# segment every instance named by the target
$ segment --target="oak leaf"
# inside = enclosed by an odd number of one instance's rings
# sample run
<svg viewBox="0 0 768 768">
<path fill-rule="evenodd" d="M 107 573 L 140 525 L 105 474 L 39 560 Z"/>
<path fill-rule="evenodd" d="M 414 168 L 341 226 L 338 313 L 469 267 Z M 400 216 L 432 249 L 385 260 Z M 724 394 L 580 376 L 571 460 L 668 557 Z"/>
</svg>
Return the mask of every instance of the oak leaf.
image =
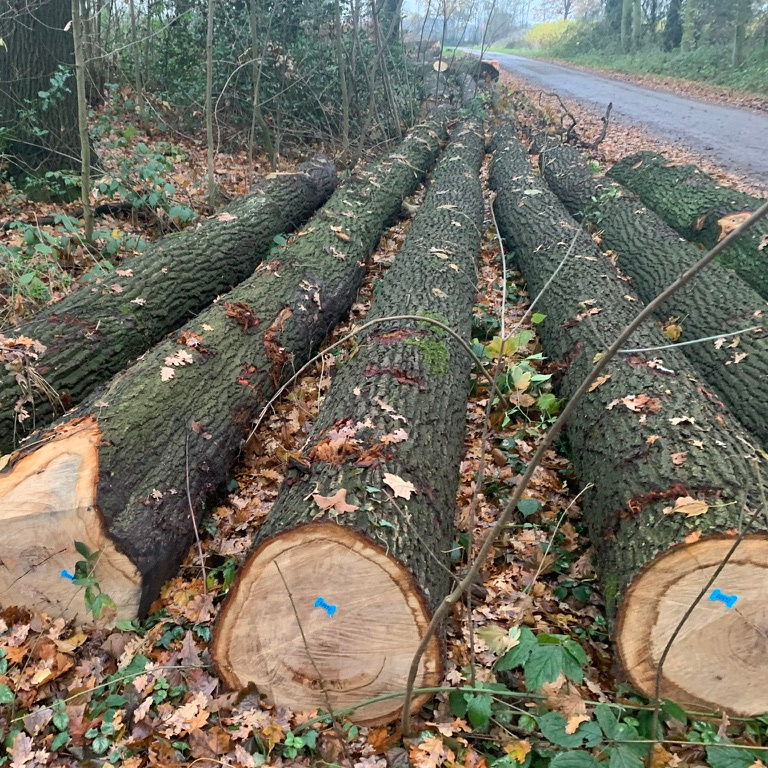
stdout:
<svg viewBox="0 0 768 768">
<path fill-rule="evenodd" d="M 347 488 L 341 488 L 333 496 L 323 496 L 316 492 L 312 494 L 312 498 L 319 508 L 325 511 L 333 508 L 337 513 L 341 514 L 357 510 L 360 505 L 348 504 L 346 501 Z"/>
<path fill-rule="evenodd" d="M 409 481 L 404 480 L 395 474 L 389 473 L 384 473 L 383 478 L 384 483 L 391 488 L 395 497 L 399 497 L 408 500 L 416 490 L 415 486 Z"/>
</svg>

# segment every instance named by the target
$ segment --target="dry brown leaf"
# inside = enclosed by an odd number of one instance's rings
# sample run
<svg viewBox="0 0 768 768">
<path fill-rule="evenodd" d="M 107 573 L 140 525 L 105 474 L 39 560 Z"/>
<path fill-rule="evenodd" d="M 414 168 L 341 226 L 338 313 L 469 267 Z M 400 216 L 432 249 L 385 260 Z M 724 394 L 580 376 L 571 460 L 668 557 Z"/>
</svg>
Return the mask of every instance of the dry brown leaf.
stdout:
<svg viewBox="0 0 768 768">
<path fill-rule="evenodd" d="M 337 513 L 341 514 L 357 510 L 360 505 L 348 504 L 346 501 L 347 488 L 341 488 L 336 493 L 331 496 L 323 496 L 318 493 L 313 493 L 312 498 L 320 509 L 325 511 L 333 508 Z"/>
<path fill-rule="evenodd" d="M 720 218 L 717 223 L 720 229 L 718 236 L 718 242 L 724 239 L 729 234 L 740 226 L 752 216 L 752 212 L 746 211 L 744 212 L 736 213 Z"/>
<path fill-rule="evenodd" d="M 531 745 L 529 741 L 525 740 L 517 740 L 504 745 L 504 750 L 509 757 L 516 762 L 522 764 L 531 750 Z"/>
<path fill-rule="evenodd" d="M 384 483 L 392 489 L 394 496 L 408 500 L 416 490 L 415 486 L 409 481 L 404 480 L 395 474 L 389 473 L 384 473 L 383 478 Z"/>
<path fill-rule="evenodd" d="M 586 714 L 572 715 L 568 720 L 565 728 L 565 732 L 570 735 L 574 734 L 578 728 L 582 723 L 590 721 L 590 717 Z"/>
<path fill-rule="evenodd" d="M 687 460 L 688 452 L 680 452 L 676 453 L 671 454 L 672 463 L 677 466 L 681 465 Z"/>
<path fill-rule="evenodd" d="M 174 378 L 175 374 L 174 369 L 166 366 L 161 369 L 161 380 L 164 382 Z"/>
<path fill-rule="evenodd" d="M 709 506 L 706 502 L 695 499 L 689 496 L 683 496 L 676 499 L 674 507 L 667 507 L 663 509 L 664 514 L 668 514 L 679 513 L 683 514 L 687 517 L 696 517 L 704 514 L 708 511 Z"/>
<path fill-rule="evenodd" d="M 591 392 L 595 390 L 600 386 L 612 378 L 611 373 L 603 376 L 598 377 L 590 386 L 588 391 Z"/>
<path fill-rule="evenodd" d="M 238 218 L 230 212 L 224 211 L 217 216 L 217 220 L 223 222 L 227 222 L 232 221 Z"/>
<path fill-rule="evenodd" d="M 660 435 L 654 434 L 646 438 L 646 443 L 650 444 L 654 443 L 660 439 Z"/>
</svg>

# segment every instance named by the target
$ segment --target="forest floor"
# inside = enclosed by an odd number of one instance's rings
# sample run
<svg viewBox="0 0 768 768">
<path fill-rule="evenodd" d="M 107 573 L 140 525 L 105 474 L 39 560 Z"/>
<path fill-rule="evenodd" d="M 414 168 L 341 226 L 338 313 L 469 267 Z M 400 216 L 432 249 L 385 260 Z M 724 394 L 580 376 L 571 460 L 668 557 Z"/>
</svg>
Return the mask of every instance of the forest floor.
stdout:
<svg viewBox="0 0 768 768">
<path fill-rule="evenodd" d="M 206 581 L 194 546 L 176 578 L 169 580 L 145 621 L 111 627 L 103 620 L 77 629 L 62 620 L 11 607 L 0 612 L 0 728 L 9 752 L 0 761 L 15 768 L 34 766 L 246 766 L 335 765 L 378 768 L 412 765 L 422 768 L 539 768 L 596 768 L 601 761 L 613 768 L 641 768 L 648 752 L 652 706 L 622 683 L 612 651 L 565 443 L 550 451 L 528 490 L 537 503 L 516 518 L 492 550 L 480 584 L 466 603 L 457 605 L 447 625 L 447 665 L 443 691 L 413 720 L 415 736 L 404 738 L 398 726 L 367 728 L 265 704 L 255 692 L 227 693 L 212 667 L 208 649 L 214 620 L 238 565 L 276 497 L 291 456 L 301 451 L 337 367 L 353 349 L 352 341 L 339 353 L 325 354 L 266 415 L 229 481 L 229 495 L 212 509 L 200 532 L 207 573 Z M 549 393 L 549 373 L 536 336 L 535 323 L 523 319 L 531 302 L 519 273 L 505 269 L 488 193 L 475 320 L 476 348 L 491 365 L 503 354 L 505 368 L 533 372 L 510 411 L 490 403 L 490 435 L 483 437 L 490 397 L 481 380 L 475 381 L 467 411 L 468 428 L 457 503 L 457 573 L 466 568 L 467 553 L 479 548 L 554 416 L 538 407 L 540 395 Z M 666 703 L 660 712 L 666 741 L 653 749 L 651 768 L 680 768 L 709 762 L 712 768 L 761 768 L 766 720 L 745 721 L 711 713 L 692 714 Z M 406 217 L 384 233 L 350 317 L 328 340 L 337 341 L 365 318 L 374 287 L 396 255 L 411 226 Z M 186 145 L 173 167 L 173 186 L 185 192 L 178 203 L 204 210 L 199 145 Z M 543 683 L 523 660 L 501 673 L 498 662 L 532 630 L 553 648 Z M 248 159 L 241 155 L 218 157 L 219 180 L 229 197 L 241 194 L 248 187 Z M 612 129 L 595 156 L 604 164 L 631 150 L 659 147 L 635 134 L 631 145 Z M 4 323 L 29 313 L 35 306 L 20 293 L 9 293 L 6 286 Z M 144 235 L 141 221 L 116 219 L 103 222 L 121 237 Z M 523 121 L 538 112 L 537 100 L 511 94 L 507 83 L 500 103 L 529 105 Z M 52 213 L 52 207 L 19 200 L 18 215 L 29 219 Z M 575 110 L 583 136 L 600 129 L 599 116 Z M 514 355 L 500 349 L 501 324 L 517 328 Z M 151 137 L 135 134 L 125 147 L 162 151 Z M 714 744 L 732 742 L 747 748 L 717 752 Z M 560 104 L 544 103 L 556 124 Z M 408 201 L 417 209 L 424 188 Z M 576 749 L 590 743 L 601 744 L 590 751 Z M 117 137 L 129 127 L 117 124 Z"/>
</svg>

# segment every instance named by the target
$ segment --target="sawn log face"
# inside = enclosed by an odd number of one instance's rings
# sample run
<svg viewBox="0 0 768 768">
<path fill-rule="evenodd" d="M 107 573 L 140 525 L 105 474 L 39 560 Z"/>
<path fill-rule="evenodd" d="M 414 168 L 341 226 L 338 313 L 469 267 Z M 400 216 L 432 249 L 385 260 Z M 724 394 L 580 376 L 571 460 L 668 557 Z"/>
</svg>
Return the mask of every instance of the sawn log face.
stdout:
<svg viewBox="0 0 768 768">
<path fill-rule="evenodd" d="M 359 287 L 369 255 L 375 247 L 385 225 L 399 214 L 403 198 L 412 192 L 437 155 L 446 118 L 415 127 L 397 151 L 368 171 L 361 171 L 337 191 L 301 234 L 235 289 L 160 344 L 52 428 L 36 435 L 0 473 L 0 518 L 21 513 L 4 505 L 4 490 L 17 484 L 34 458 L 37 444 L 54 444 L 73 421 L 90 418 L 101 433 L 96 460 L 98 482 L 92 503 L 103 521 L 106 540 L 132 563 L 139 575 L 139 606 L 118 606 L 122 613 L 144 613 L 164 582 L 176 569 L 194 536 L 186 485 L 195 515 L 201 516 L 205 502 L 226 478 L 254 415 L 281 384 L 306 360 L 331 327 L 348 311 Z M 71 541 L 65 550 L 37 560 L 45 565 L 24 573 L 24 579 L 4 574 L 14 587 L 3 594 L 3 602 L 45 604 L 47 585 L 59 582 L 59 572 L 80 560 Z M 57 514 L 56 501 L 39 510 L 31 505 L 26 514 Z M 67 615 L 83 615 L 81 600 L 66 608 Z M 96 577 L 108 588 L 109 571 L 96 568 Z M 59 611 L 63 606 L 51 605 L 48 611 Z"/>
</svg>

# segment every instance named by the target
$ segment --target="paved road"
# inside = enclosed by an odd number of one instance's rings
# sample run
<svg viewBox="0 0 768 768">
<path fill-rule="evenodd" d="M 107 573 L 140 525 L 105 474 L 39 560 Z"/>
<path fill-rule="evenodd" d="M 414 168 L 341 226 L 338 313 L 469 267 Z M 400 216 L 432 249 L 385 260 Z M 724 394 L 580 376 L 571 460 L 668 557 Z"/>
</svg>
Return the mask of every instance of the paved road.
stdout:
<svg viewBox="0 0 768 768">
<path fill-rule="evenodd" d="M 768 185 L 768 115 L 737 108 L 715 105 L 622 82 L 590 73 L 516 55 L 493 53 L 485 56 L 498 61 L 502 67 L 533 82 L 538 86 L 596 105 L 603 111 L 609 102 L 613 102 L 612 117 L 642 124 L 652 133 L 667 141 L 673 141 L 706 155 L 723 168 L 744 174 L 762 185 Z"/>
</svg>

